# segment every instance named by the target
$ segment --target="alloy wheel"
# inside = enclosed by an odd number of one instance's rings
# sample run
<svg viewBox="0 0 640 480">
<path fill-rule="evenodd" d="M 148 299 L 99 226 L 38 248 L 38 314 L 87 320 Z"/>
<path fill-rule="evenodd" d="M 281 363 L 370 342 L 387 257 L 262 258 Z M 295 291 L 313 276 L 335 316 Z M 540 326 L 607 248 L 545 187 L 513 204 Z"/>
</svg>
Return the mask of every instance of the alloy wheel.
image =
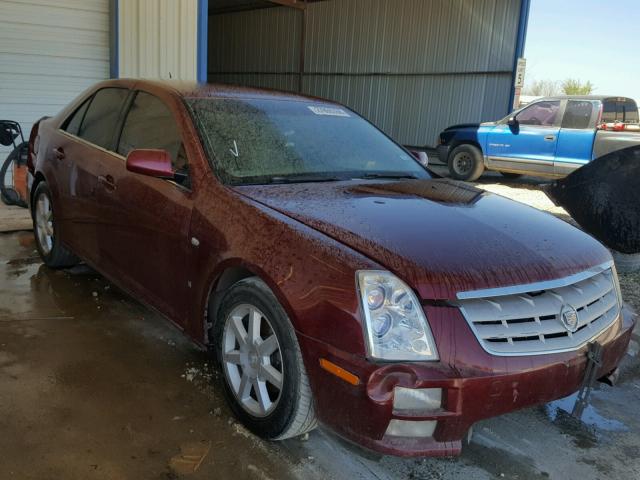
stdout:
<svg viewBox="0 0 640 480">
<path fill-rule="evenodd" d="M 283 387 L 284 373 L 281 348 L 271 323 L 262 312 L 253 305 L 243 304 L 234 308 L 225 320 L 222 345 L 222 360 L 225 377 L 238 402 L 246 412 L 255 417 L 264 417 L 270 414 L 277 406 Z"/>
<path fill-rule="evenodd" d="M 48 255 L 51 251 L 53 247 L 53 237 L 54 233 L 53 224 L 53 213 L 50 200 L 47 194 L 42 193 L 37 197 L 35 212 L 35 223 L 36 233 L 40 247 L 45 255 Z"/>
</svg>

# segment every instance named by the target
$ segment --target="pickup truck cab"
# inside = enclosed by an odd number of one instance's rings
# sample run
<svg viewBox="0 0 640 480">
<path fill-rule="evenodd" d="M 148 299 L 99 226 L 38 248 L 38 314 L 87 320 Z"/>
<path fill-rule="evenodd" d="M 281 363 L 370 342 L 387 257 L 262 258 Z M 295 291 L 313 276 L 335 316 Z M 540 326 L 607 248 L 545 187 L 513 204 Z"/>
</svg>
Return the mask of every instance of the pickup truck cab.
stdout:
<svg viewBox="0 0 640 480">
<path fill-rule="evenodd" d="M 480 177 L 485 170 L 499 171 L 509 178 L 524 174 L 555 178 L 562 178 L 594 159 L 616 150 L 640 144 L 640 134 L 623 128 L 607 129 L 606 125 L 626 126 L 638 123 L 638 107 L 633 99 L 621 97 L 595 96 L 561 96 L 544 98 L 531 103 L 496 122 L 455 125 L 445 129 L 438 137 L 438 152 L 441 160 L 448 165 L 451 176 L 459 180 L 473 181 Z"/>
</svg>

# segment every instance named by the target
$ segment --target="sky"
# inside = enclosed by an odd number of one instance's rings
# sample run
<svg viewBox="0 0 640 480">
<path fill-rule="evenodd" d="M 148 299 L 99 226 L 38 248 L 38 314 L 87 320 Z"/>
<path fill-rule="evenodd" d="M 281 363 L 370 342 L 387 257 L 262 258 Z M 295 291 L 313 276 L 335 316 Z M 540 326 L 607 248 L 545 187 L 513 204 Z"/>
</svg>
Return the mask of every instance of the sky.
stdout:
<svg viewBox="0 0 640 480">
<path fill-rule="evenodd" d="M 632 97 L 640 104 L 640 0 L 531 0 L 531 5 L 525 51 L 527 62 L 525 85 L 534 80 L 563 80 L 569 77 L 591 82 L 596 86 L 592 93 Z"/>
</svg>

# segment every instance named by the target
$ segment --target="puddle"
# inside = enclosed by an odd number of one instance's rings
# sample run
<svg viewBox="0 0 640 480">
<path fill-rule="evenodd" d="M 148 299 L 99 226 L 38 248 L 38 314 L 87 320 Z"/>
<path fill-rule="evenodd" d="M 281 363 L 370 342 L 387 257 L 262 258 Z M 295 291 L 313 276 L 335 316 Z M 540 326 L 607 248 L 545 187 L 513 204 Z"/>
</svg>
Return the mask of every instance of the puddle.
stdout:
<svg viewBox="0 0 640 480">
<path fill-rule="evenodd" d="M 599 414 L 595 407 L 590 404 L 584 410 L 581 420 L 582 423 L 589 427 L 607 432 L 614 431 L 627 431 L 630 429 L 623 423 L 613 419 L 606 418 Z M 552 402 L 544 406 L 549 419 L 555 423 L 560 415 L 566 414 L 570 415 L 577 397 L 577 393 L 572 395 Z"/>
</svg>

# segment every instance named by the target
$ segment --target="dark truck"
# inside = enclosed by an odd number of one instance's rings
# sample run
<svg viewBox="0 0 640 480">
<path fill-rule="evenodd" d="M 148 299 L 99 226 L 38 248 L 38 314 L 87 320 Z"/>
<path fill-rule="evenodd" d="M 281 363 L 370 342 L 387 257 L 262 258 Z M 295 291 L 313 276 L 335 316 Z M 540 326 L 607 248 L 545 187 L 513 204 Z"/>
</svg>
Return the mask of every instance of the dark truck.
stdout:
<svg viewBox="0 0 640 480">
<path fill-rule="evenodd" d="M 516 177 L 523 174 L 556 178 L 562 178 L 593 160 L 614 151 L 640 144 L 640 129 L 637 103 L 630 98 L 603 96 L 560 96 L 539 99 L 514 112 L 499 121 L 476 124 L 452 125 L 439 134 L 437 149 L 440 159 L 447 164 L 452 177 L 459 180 L 474 181 L 486 170 L 498 171 L 508 177 Z"/>
</svg>

